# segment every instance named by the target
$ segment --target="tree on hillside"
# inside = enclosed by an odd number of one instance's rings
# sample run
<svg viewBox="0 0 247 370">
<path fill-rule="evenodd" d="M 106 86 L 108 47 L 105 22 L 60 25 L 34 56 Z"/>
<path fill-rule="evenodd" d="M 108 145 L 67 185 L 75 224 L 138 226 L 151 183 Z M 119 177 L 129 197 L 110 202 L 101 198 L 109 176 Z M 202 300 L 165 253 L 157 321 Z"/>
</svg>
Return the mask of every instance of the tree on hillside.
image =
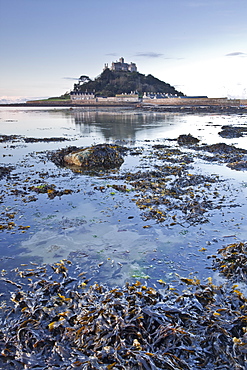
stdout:
<svg viewBox="0 0 247 370">
<path fill-rule="evenodd" d="M 80 76 L 80 77 L 78 81 L 79 84 L 83 84 L 91 81 L 91 80 L 88 76 L 84 75 Z"/>
</svg>

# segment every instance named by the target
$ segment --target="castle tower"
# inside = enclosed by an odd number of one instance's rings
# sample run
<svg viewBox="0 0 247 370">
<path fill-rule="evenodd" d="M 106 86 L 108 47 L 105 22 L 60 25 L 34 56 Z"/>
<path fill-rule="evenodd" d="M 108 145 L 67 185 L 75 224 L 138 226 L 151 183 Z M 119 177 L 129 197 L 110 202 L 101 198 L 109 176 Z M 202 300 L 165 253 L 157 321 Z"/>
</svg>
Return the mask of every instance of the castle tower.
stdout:
<svg viewBox="0 0 247 370">
<path fill-rule="evenodd" d="M 112 61 L 111 70 L 114 71 L 122 71 L 137 72 L 137 69 L 136 64 L 131 62 L 130 64 L 124 62 L 124 58 L 123 57 L 119 58 L 119 61 L 113 62 Z"/>
</svg>

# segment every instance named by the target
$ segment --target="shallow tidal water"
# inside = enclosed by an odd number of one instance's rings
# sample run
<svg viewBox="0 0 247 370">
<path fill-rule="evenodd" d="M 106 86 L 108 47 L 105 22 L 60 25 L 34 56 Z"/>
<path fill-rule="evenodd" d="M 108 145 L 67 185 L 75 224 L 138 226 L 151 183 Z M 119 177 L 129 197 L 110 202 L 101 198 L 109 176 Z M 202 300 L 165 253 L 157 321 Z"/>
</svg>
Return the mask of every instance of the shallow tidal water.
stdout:
<svg viewBox="0 0 247 370">
<path fill-rule="evenodd" d="M 207 176 L 216 175 L 220 181 L 212 191 L 218 191 L 225 199 L 223 207 L 207 211 L 207 222 L 191 224 L 158 222 L 154 219 L 143 219 L 142 212 L 133 201 L 133 191 L 122 193 L 109 188 L 112 183 L 123 184 L 120 179 L 114 180 L 101 173 L 92 175 L 72 172 L 69 168 L 59 168 L 46 157 L 46 152 L 74 145 L 78 147 L 104 143 L 115 143 L 141 151 L 143 155 L 127 155 L 121 168 L 115 171 L 116 176 L 132 171 L 146 171 L 156 164 L 152 155 L 152 147 L 158 143 L 177 147 L 176 138 L 181 134 L 191 134 L 205 144 L 225 143 L 240 148 L 247 149 L 246 136 L 232 139 L 221 138 L 218 133 L 223 125 L 247 125 L 247 115 L 209 115 L 160 113 L 136 111 L 129 109 L 104 109 L 0 108 L 0 135 L 20 135 L 14 140 L 0 142 L 0 166 L 13 167 L 10 175 L 0 180 L 1 197 L 0 212 L 2 216 L 13 215 L 14 228 L 0 230 L 0 270 L 10 269 L 22 264 L 37 263 L 53 263 L 63 259 L 68 259 L 92 276 L 93 280 L 113 285 L 121 285 L 130 280 L 137 279 L 149 279 L 154 282 L 159 278 L 170 283 L 178 276 L 196 276 L 203 281 L 212 276 L 216 284 L 224 279 L 211 269 L 211 259 L 207 257 L 217 254 L 217 250 L 229 244 L 247 240 L 247 171 L 236 171 L 226 167 L 226 163 L 217 163 L 197 158 L 189 165 L 191 173 Z M 49 199 L 47 194 L 30 194 L 29 186 L 48 183 L 64 189 L 72 189 L 73 193 Z M 21 137 L 40 138 L 65 138 L 67 141 L 24 143 Z M 183 148 L 184 152 L 190 155 L 190 150 Z M 105 191 L 98 191 L 101 186 Z M 29 197 L 35 195 L 35 200 Z"/>
</svg>

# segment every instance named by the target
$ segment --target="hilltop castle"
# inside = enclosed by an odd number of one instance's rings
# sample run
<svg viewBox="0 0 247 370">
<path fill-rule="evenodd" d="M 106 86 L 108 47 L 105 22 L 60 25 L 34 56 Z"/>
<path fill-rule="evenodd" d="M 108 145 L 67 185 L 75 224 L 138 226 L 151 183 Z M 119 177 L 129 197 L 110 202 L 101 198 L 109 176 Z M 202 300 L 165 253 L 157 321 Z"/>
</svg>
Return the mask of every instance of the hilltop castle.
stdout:
<svg viewBox="0 0 247 370">
<path fill-rule="evenodd" d="M 118 60 L 120 61 L 112 62 L 112 64 L 110 70 L 115 71 L 122 71 L 137 72 L 137 69 L 136 64 L 131 62 L 130 64 L 124 62 L 124 58 L 122 57 Z M 109 68 L 107 63 L 106 65 L 105 63 L 104 70 Z"/>
</svg>

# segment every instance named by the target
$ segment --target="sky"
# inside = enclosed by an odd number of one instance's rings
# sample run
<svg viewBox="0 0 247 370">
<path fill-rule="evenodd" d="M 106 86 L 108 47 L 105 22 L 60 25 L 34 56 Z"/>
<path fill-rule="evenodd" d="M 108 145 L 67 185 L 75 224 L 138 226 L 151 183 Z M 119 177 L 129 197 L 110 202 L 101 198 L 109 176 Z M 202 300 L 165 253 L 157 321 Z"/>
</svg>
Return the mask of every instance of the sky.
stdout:
<svg viewBox="0 0 247 370">
<path fill-rule="evenodd" d="M 188 96 L 203 95 L 210 97 L 247 98 L 247 0 L 85 0 L 0 0 L 0 102 L 15 102 L 61 95 L 71 90 L 82 74 L 94 79 L 102 72 L 105 63 L 110 64 L 124 56 L 126 63 L 135 62 L 139 73 L 152 75 L 170 84 Z"/>
</svg>

